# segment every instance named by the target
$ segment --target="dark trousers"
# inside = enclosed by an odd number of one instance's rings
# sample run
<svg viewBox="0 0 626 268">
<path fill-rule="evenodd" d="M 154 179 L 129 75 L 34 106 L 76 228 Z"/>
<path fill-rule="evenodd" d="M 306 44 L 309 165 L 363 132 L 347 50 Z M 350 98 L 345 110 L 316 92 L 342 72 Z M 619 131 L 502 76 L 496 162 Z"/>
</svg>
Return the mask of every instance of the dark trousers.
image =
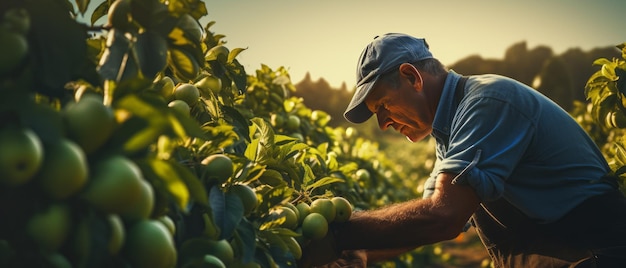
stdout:
<svg viewBox="0 0 626 268">
<path fill-rule="evenodd" d="M 547 224 L 540 224 L 526 216 L 505 200 L 499 200 L 482 204 L 478 211 L 473 215 L 472 220 L 479 236 L 490 255 L 495 267 L 530 267 L 534 268 L 543 267 L 626 267 L 626 199 L 621 192 L 617 191 L 590 198 L 575 208 L 558 221 Z"/>
</svg>

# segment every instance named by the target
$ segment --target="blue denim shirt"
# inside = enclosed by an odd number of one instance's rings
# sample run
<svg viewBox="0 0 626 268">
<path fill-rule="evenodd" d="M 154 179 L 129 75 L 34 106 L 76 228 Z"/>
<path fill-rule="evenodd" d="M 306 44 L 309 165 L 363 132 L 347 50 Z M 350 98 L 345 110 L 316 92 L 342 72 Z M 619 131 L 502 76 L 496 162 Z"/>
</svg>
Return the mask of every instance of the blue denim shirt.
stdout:
<svg viewBox="0 0 626 268">
<path fill-rule="evenodd" d="M 607 183 L 594 183 L 610 171 L 607 162 L 593 141 L 571 116 L 552 101 L 537 91 L 512 79 L 492 74 L 470 76 L 464 90 L 464 95 L 457 108 L 454 101 L 456 84 L 461 76 L 453 71 L 449 71 L 436 113 L 431 136 L 435 138 L 437 145 L 436 151 L 437 161 L 430 178 L 426 182 L 425 197 L 431 196 L 437 174 L 447 172 L 459 174 L 453 182 L 470 185 L 483 202 L 503 198 L 530 217 L 544 223 L 555 221 L 587 198 L 611 190 L 612 186 Z"/>
</svg>

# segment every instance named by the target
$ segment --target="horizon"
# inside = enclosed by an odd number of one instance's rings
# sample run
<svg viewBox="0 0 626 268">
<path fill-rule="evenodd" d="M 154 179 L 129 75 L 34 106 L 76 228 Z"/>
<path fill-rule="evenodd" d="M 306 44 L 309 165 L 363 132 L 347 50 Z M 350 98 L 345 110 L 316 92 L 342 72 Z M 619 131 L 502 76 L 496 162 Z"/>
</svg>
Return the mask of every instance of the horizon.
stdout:
<svg viewBox="0 0 626 268">
<path fill-rule="evenodd" d="M 225 35 L 226 46 L 230 48 L 247 48 L 237 58 L 250 74 L 264 64 L 275 70 L 282 66 L 288 70 L 294 83 L 303 79 L 308 71 L 313 81 L 323 77 L 332 87 L 340 87 L 344 81 L 349 89 L 355 85 L 356 62 L 361 51 L 374 36 L 387 32 L 401 32 L 426 38 L 435 57 L 448 66 L 467 56 L 478 55 L 485 59 L 503 58 L 506 49 L 516 43 L 525 42 L 530 50 L 538 46 L 549 46 L 555 54 L 560 54 L 569 49 L 578 48 L 585 51 L 598 47 L 614 46 L 626 41 L 620 21 L 626 11 L 626 1 L 618 0 L 556 0 L 550 1 L 530 0 L 522 2 L 504 2 L 492 0 L 478 0 L 470 3 L 460 0 L 420 3 L 416 1 L 390 0 L 384 2 L 356 1 L 334 1 L 294 2 L 286 0 L 277 0 L 269 2 L 244 0 L 205 2 L 209 14 L 201 19 L 204 26 L 208 21 L 216 21 L 209 31 Z"/>
<path fill-rule="evenodd" d="M 208 14 L 199 20 L 204 28 L 209 21 L 215 22 L 209 30 L 214 33 L 223 34 L 226 48 L 246 48 L 237 58 L 248 73 L 252 74 L 264 64 L 275 70 L 281 66 L 287 69 L 294 84 L 300 81 L 309 73 L 313 82 L 322 78 L 332 87 L 340 88 L 344 82 L 350 90 L 356 83 L 356 62 L 361 51 L 374 36 L 389 32 L 402 32 L 426 39 L 430 45 L 431 51 L 444 65 L 449 66 L 469 56 L 477 55 L 484 59 L 502 59 L 510 46 L 525 41 L 529 50 L 539 46 L 549 46 L 556 56 L 570 49 L 580 49 L 584 51 L 617 45 L 626 42 L 626 37 L 620 34 L 624 27 L 619 23 L 626 12 L 626 0 L 555 0 L 547 2 L 536 0 L 520 2 L 501 2 L 494 0 L 478 0 L 469 4 L 462 0 L 450 0 L 444 3 L 426 2 L 421 6 L 417 1 L 389 0 L 383 3 L 351 0 L 339 1 L 323 0 L 312 2 L 297 2 L 286 0 L 275 0 L 268 2 L 248 0 L 204 1 Z M 100 1 L 92 1 L 86 14 L 90 15 Z M 402 6 L 400 10 L 393 9 L 394 4 Z M 79 16 L 78 21 L 89 19 Z"/>
<path fill-rule="evenodd" d="M 310 71 L 305 71 L 303 76 L 297 80 L 292 80 L 292 84 L 297 84 L 306 80 L 308 75 L 311 82 L 316 83 L 321 81 L 325 81 L 333 89 L 341 89 L 344 84 L 347 90 L 352 91 L 354 88 L 354 84 L 351 88 L 345 81 L 337 85 L 331 84 L 328 80 L 323 77 L 319 76 L 316 77 L 309 72 Z M 587 53 L 596 49 L 600 49 L 614 47 L 618 51 L 615 45 L 602 46 L 592 47 L 588 49 L 583 49 L 577 46 L 575 47 L 566 48 L 565 50 L 558 53 L 552 48 L 548 46 L 544 45 L 539 45 L 531 47 L 527 45 L 527 49 L 532 50 L 535 48 L 543 46 L 550 48 L 553 52 L 553 56 L 557 56 L 561 55 L 566 52 L 572 50 L 579 49 L 583 52 Z M 521 41 L 512 44 L 503 50 L 503 55 L 500 57 L 483 57 L 479 55 L 482 59 L 487 60 L 504 60 L 504 52 L 513 45 L 521 43 L 526 41 Z M 451 63 L 447 64 L 443 63 L 448 67 L 454 65 L 460 61 L 476 55 L 477 54 L 470 54 L 455 61 Z M 592 62 L 588 63 L 592 65 Z"/>
</svg>

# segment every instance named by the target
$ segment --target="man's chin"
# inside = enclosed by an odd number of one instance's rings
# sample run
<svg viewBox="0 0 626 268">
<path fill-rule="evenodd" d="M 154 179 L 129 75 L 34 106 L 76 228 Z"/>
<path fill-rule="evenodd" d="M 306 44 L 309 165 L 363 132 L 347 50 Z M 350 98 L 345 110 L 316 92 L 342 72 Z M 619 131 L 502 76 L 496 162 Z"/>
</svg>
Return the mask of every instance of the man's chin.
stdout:
<svg viewBox="0 0 626 268">
<path fill-rule="evenodd" d="M 410 142 L 415 142 L 415 139 L 410 137 L 412 136 L 409 130 L 406 126 L 401 126 L 397 131 L 401 134 L 405 136 Z"/>
<path fill-rule="evenodd" d="M 419 132 L 414 132 L 409 131 L 402 133 L 410 142 L 416 142 L 420 141 L 424 139 L 428 136 L 428 134 Z"/>
</svg>

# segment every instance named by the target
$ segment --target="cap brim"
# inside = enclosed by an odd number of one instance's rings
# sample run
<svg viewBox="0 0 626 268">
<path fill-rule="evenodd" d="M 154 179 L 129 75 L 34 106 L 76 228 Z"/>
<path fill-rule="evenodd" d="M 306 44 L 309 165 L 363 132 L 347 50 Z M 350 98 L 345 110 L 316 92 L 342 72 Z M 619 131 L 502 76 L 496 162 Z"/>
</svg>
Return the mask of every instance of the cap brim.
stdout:
<svg viewBox="0 0 626 268">
<path fill-rule="evenodd" d="M 367 121 L 373 114 L 368 108 L 364 102 L 365 99 L 368 95 L 372 89 L 378 77 L 370 82 L 364 84 L 357 89 L 348 107 L 344 113 L 344 118 L 350 122 L 358 124 Z"/>
</svg>

